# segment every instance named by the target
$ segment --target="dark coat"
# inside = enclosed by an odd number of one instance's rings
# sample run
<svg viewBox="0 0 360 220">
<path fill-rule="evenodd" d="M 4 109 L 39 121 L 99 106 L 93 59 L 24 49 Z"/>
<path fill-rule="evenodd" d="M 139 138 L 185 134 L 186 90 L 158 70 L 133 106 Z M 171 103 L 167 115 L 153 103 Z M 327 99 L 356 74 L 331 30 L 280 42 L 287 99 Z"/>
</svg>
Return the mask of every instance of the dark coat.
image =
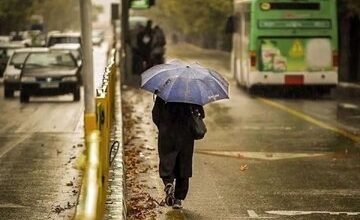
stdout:
<svg viewBox="0 0 360 220">
<path fill-rule="evenodd" d="M 159 169 L 160 177 L 173 177 L 177 178 L 192 177 L 192 160 L 194 145 L 194 139 L 190 129 L 191 115 L 190 107 L 198 109 L 202 117 L 205 118 L 203 107 L 198 105 L 183 103 L 165 103 L 161 98 L 157 97 L 152 112 L 153 121 L 159 129 L 158 144 L 158 150 L 160 161 Z"/>
</svg>

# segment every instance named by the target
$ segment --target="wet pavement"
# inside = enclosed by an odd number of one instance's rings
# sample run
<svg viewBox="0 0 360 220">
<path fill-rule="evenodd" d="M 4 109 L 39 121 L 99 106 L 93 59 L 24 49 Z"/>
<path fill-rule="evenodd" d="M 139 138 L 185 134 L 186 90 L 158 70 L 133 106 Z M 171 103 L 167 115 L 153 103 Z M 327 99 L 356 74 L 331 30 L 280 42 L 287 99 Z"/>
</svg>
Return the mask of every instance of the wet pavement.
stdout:
<svg viewBox="0 0 360 220">
<path fill-rule="evenodd" d="M 128 139 L 124 144 L 125 156 L 130 156 L 129 166 L 149 168 L 135 171 L 129 175 L 127 193 L 129 215 L 131 219 L 249 219 L 273 218 L 284 219 L 360 219 L 360 213 L 360 122 L 359 102 L 353 99 L 344 100 L 327 97 L 302 97 L 290 98 L 257 96 L 251 95 L 236 86 L 229 72 L 228 66 L 228 54 L 196 48 L 188 45 L 179 45 L 168 48 L 169 59 L 178 58 L 187 61 L 197 61 L 218 70 L 230 81 L 230 100 L 219 101 L 205 106 L 208 133 L 204 139 L 196 142 L 193 168 L 194 174 L 190 182 L 190 190 L 187 198 L 184 202 L 184 210 L 175 211 L 167 207 L 160 206 L 156 203 L 163 197 L 163 187 L 157 173 L 156 128 L 151 122 L 152 94 L 128 87 L 123 94 L 124 114 L 131 126 L 125 127 L 124 132 Z M 146 204 L 156 204 L 141 209 L 143 198 L 150 198 Z M 136 205 L 140 206 L 133 210 Z"/>
<path fill-rule="evenodd" d="M 67 95 L 55 97 L 31 97 L 30 102 L 25 104 L 20 103 L 18 91 L 15 95 L 15 98 L 4 100 L 3 85 L 0 85 L 0 99 L 1 111 L 0 118 L 0 147 L 0 220 L 41 219 L 69 219 L 73 217 L 81 179 L 80 172 L 75 167 L 77 157 L 84 148 L 83 143 L 83 98 L 78 102 L 72 102 L 72 95 Z M 94 67 L 97 73 L 103 71 L 106 60 L 107 45 L 94 49 L 95 62 Z"/>
</svg>

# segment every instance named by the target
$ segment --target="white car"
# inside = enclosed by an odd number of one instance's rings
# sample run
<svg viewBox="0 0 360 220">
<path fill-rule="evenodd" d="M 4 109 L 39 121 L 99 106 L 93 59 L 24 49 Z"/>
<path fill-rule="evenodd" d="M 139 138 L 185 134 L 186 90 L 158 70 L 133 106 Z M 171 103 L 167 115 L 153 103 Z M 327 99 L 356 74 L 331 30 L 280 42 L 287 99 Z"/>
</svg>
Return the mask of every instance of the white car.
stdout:
<svg viewBox="0 0 360 220">
<path fill-rule="evenodd" d="M 69 32 L 65 33 L 59 32 L 53 32 L 49 34 L 47 38 L 47 47 L 50 47 L 57 44 L 77 44 L 81 45 L 81 34 L 76 32 Z"/>
<path fill-rule="evenodd" d="M 3 80 L 4 78 L 3 84 L 4 82 L 4 97 L 7 98 L 13 97 L 15 91 L 20 89 L 20 76 L 23 65 L 26 58 L 30 52 L 41 52 L 49 50 L 46 48 L 35 47 L 33 48 L 23 48 L 14 50 L 14 51 L 10 57 L 6 66 L 4 73 Z"/>
</svg>

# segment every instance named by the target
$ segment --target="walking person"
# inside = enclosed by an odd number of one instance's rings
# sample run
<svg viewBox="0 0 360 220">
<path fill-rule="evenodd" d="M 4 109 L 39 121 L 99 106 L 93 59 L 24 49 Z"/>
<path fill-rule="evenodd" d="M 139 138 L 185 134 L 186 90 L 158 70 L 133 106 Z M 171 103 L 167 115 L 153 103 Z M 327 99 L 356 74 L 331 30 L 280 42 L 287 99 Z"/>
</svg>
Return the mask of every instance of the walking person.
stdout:
<svg viewBox="0 0 360 220">
<path fill-rule="evenodd" d="M 159 173 L 164 183 L 166 195 L 165 200 L 166 204 L 176 209 L 181 208 L 182 202 L 186 197 L 189 189 L 189 178 L 192 177 L 192 162 L 194 147 L 194 140 L 202 139 L 205 135 L 207 130 L 203 120 L 205 117 L 203 106 L 208 103 L 223 99 L 229 99 L 228 92 L 229 83 L 218 73 L 214 70 L 204 67 L 197 63 L 191 64 L 187 64 L 177 61 L 173 61 L 166 64 L 159 64 L 147 70 L 141 74 L 141 88 L 150 92 L 157 96 L 152 111 L 152 118 L 159 131 L 158 138 L 158 150 L 160 162 L 159 167 Z"/>
<path fill-rule="evenodd" d="M 159 169 L 159 173 L 165 187 L 164 191 L 166 192 L 165 202 L 168 206 L 172 206 L 174 209 L 178 209 L 182 208 L 182 201 L 186 198 L 189 188 L 189 178 L 192 177 L 192 162 L 194 146 L 194 137 L 191 130 L 192 111 L 199 112 L 201 119 L 205 117 L 204 111 L 202 106 L 194 104 L 169 102 L 165 102 L 161 97 L 156 97 L 155 103 L 152 112 L 153 121 L 156 125 L 159 131 L 158 138 L 158 150 L 160 162 Z"/>
<path fill-rule="evenodd" d="M 152 47 L 151 54 L 151 61 L 153 65 L 161 64 L 164 63 L 164 59 L 165 51 L 166 40 L 165 35 L 162 29 L 157 24 L 153 29 Z"/>
<path fill-rule="evenodd" d="M 137 23 L 134 29 L 130 31 L 131 41 L 130 40 L 132 52 L 132 70 L 133 74 L 139 75 L 140 74 L 145 70 L 144 63 L 144 61 L 142 51 L 139 45 L 140 40 L 141 41 L 140 37 L 141 38 L 140 34 L 144 31 L 145 27 L 139 23 Z"/>
<path fill-rule="evenodd" d="M 141 52 L 144 63 L 145 70 L 151 67 L 152 67 L 151 60 L 151 51 L 152 33 L 152 20 L 148 20 L 145 27 L 139 34 L 138 37 L 138 45 Z"/>
</svg>

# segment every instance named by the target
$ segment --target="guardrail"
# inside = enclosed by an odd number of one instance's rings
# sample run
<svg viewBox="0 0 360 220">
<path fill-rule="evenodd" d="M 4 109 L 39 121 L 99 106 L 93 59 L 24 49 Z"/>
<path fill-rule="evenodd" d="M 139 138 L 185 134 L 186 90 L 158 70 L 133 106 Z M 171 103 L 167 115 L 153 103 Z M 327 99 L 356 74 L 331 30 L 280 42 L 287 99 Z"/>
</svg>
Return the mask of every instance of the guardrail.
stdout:
<svg viewBox="0 0 360 220">
<path fill-rule="evenodd" d="M 116 72 L 115 58 L 117 50 L 113 49 L 110 55 L 110 59 L 103 76 L 101 87 L 96 90 L 96 108 L 95 121 L 92 115 L 85 115 L 85 144 L 86 148 L 82 162 L 78 166 L 82 168 L 84 172 L 77 206 L 74 218 L 76 220 L 88 220 L 103 219 L 108 182 L 110 151 L 110 141 L 111 127 L 114 119 Z"/>
</svg>

